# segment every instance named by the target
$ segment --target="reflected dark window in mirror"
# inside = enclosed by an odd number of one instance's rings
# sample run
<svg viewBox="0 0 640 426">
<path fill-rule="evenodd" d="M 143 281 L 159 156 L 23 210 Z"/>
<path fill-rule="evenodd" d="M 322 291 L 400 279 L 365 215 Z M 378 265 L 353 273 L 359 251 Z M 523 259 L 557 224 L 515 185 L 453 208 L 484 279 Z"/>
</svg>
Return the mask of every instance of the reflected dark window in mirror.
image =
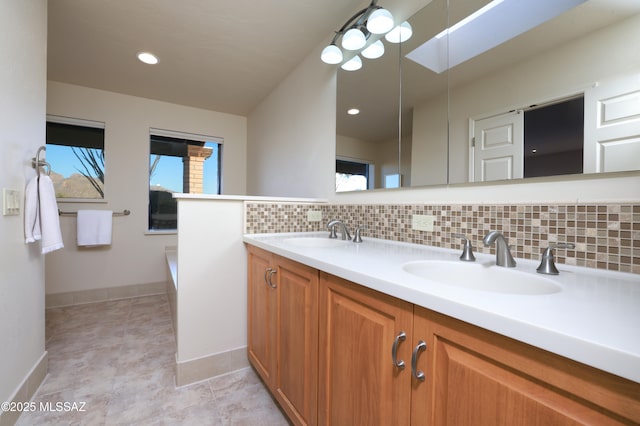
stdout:
<svg viewBox="0 0 640 426">
<path fill-rule="evenodd" d="M 220 194 L 221 190 L 221 162 L 222 140 L 217 138 L 159 130 L 152 130 L 150 136 L 149 181 L 149 207 L 148 230 L 177 230 L 177 200 L 173 198 L 173 193 Z"/>
<path fill-rule="evenodd" d="M 76 199 L 81 200 L 104 199 L 105 164 L 104 145 L 104 123 L 85 120 L 48 116 L 46 124 L 46 158 L 51 167 L 50 176 L 54 185 L 55 192 L 58 199 Z"/>
<path fill-rule="evenodd" d="M 532 107 L 524 112 L 524 178 L 532 177 L 578 174 L 583 173 L 584 109 L 584 96 L 574 98 L 556 103 Z"/>
<path fill-rule="evenodd" d="M 365 162 L 336 159 L 336 192 L 363 190 L 368 189 L 370 183 L 371 165 Z"/>
</svg>

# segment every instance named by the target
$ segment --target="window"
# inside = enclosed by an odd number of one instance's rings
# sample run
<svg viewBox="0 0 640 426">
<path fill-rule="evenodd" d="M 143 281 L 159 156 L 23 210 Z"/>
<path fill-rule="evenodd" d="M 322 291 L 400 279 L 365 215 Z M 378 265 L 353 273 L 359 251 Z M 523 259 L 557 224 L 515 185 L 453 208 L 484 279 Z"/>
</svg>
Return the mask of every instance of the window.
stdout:
<svg viewBox="0 0 640 426">
<path fill-rule="evenodd" d="M 336 192 L 362 190 L 366 190 L 369 186 L 369 179 L 370 167 L 369 163 L 346 160 L 336 159 Z"/>
<path fill-rule="evenodd" d="M 222 140 L 218 138 L 155 129 L 151 129 L 150 140 L 149 179 L 149 207 L 148 230 L 177 230 L 177 203 L 172 194 L 179 193 L 220 194 L 221 182 L 221 160 Z"/>
<path fill-rule="evenodd" d="M 48 116 L 46 126 L 46 158 L 51 167 L 51 178 L 53 182 L 57 199 L 104 199 L 104 173 L 105 167 L 104 158 L 104 123 L 82 120 Z"/>
</svg>

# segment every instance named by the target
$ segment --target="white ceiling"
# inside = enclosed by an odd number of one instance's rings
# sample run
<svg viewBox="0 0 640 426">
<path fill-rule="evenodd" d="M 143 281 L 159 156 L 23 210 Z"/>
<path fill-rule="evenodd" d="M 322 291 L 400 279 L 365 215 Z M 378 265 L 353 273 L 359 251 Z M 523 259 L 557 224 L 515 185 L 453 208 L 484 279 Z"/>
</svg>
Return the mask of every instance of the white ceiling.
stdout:
<svg viewBox="0 0 640 426">
<path fill-rule="evenodd" d="M 120 0 L 48 0 L 48 79 L 228 113 L 246 115 L 315 48 L 330 40 L 333 33 L 355 12 L 370 3 L 364 0 Z M 160 58 L 159 64 L 152 66 L 138 62 L 136 53 L 149 50 Z M 318 57 L 318 67 L 323 65 Z"/>
</svg>

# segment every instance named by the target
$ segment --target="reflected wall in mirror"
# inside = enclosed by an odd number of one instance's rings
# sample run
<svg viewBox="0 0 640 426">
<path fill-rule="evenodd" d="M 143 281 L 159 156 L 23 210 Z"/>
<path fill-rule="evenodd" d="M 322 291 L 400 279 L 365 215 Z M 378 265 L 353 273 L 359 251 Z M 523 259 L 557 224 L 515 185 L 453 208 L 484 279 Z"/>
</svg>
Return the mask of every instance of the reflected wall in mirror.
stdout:
<svg viewBox="0 0 640 426">
<path fill-rule="evenodd" d="M 414 51 L 426 41 L 431 40 L 447 28 L 448 13 L 446 0 L 434 0 L 409 19 L 414 28 L 414 37 L 402 46 L 401 68 L 402 72 L 402 120 L 404 124 L 399 145 L 402 159 L 401 166 L 402 174 L 408 176 L 405 186 L 417 186 L 447 184 L 448 132 L 448 71 L 436 72 L 406 57 L 409 53 Z M 447 44 L 444 40 L 436 54 L 446 60 Z"/>
<path fill-rule="evenodd" d="M 640 2 L 632 0 L 590 0 L 583 2 L 552 19 L 450 69 L 449 74 L 449 183 L 458 183 L 510 179 L 571 173 L 572 168 L 558 171 L 554 166 L 555 160 L 565 157 L 571 162 L 571 151 L 576 152 L 575 139 L 560 130 L 537 140 L 537 147 L 528 140 L 535 122 L 527 119 L 544 106 L 553 111 L 553 105 L 571 98 L 583 103 L 584 117 L 573 126 L 578 132 L 582 127 L 582 172 L 587 173 L 640 170 L 640 57 L 637 50 L 640 40 Z M 473 11 L 487 4 L 487 0 L 451 0 L 449 4 L 450 21 L 457 22 L 468 15 L 470 3 L 475 3 Z M 527 164 L 536 164 L 524 158 L 533 156 L 543 157 L 537 163 L 538 171 L 527 170 Z M 541 125 L 553 130 L 561 117 L 555 111 L 555 117 Z M 449 56 L 457 56 L 456 46 L 451 42 Z M 568 119 L 563 119 L 562 125 L 568 124 Z"/>
<path fill-rule="evenodd" d="M 553 18 L 489 50 L 438 73 L 407 59 L 406 54 L 435 35 L 490 3 L 486 0 L 452 0 L 440 2 L 434 0 L 409 20 L 414 28 L 414 37 L 398 49 L 396 60 L 398 69 L 372 72 L 373 62 L 366 61 L 362 70 L 355 73 L 338 72 L 337 137 L 336 154 L 348 156 L 344 137 L 363 146 L 376 147 L 372 152 L 395 151 L 395 164 L 391 156 L 384 159 L 359 151 L 355 156 L 372 159 L 381 178 L 387 169 L 401 172 L 403 186 L 418 186 L 527 177 L 524 154 L 555 159 L 565 155 L 562 141 L 574 138 L 561 137 L 540 146 L 534 154 L 526 139 L 526 115 L 535 109 L 569 99 L 583 97 L 584 117 L 583 172 L 590 173 L 640 169 L 640 57 L 635 46 L 640 45 L 640 2 L 636 0 L 588 0 Z M 361 105 L 371 105 L 366 99 L 367 92 L 386 85 L 385 98 L 374 99 L 378 115 L 370 119 L 364 114 L 357 119 L 360 130 L 341 115 L 353 99 L 362 99 Z M 486 158 L 479 154 L 479 145 L 487 147 L 519 144 L 519 153 L 490 153 Z M 516 121 L 500 127 L 483 126 L 486 119 L 515 116 Z M 445 48 L 446 64 L 458 55 L 456 44 Z M 402 98 L 402 115 L 398 116 L 398 103 Z M 521 170 L 513 170 L 514 163 L 522 164 Z M 557 171 L 544 171 L 540 174 L 555 175 Z M 551 161 L 538 159 L 538 166 Z M 386 117 L 380 112 L 386 108 Z M 401 73 L 401 85 L 397 80 Z"/>
<path fill-rule="evenodd" d="M 363 60 L 363 68 L 352 73 L 338 68 L 337 82 L 336 151 L 337 161 L 356 161 L 370 164 L 371 176 L 369 189 L 413 185 L 413 149 L 414 127 L 417 123 L 421 146 L 428 147 L 434 152 L 446 153 L 447 139 L 447 104 L 446 100 L 447 82 L 446 73 L 437 74 L 414 63 L 401 62 L 403 55 L 447 27 L 446 0 L 434 0 L 408 20 L 413 29 L 413 35 L 408 41 L 398 44 L 385 42 L 385 55 L 375 60 Z M 441 97 L 445 101 L 435 107 L 429 122 L 413 122 L 413 104 L 423 100 Z M 417 164 L 418 179 L 425 173 L 436 175 L 440 183 L 446 183 L 446 163 L 438 160 L 432 164 L 426 163 Z M 360 114 L 353 116 L 346 112 L 352 108 L 359 108 Z"/>
<path fill-rule="evenodd" d="M 348 179 L 350 176 L 344 168 L 344 164 L 361 165 L 366 168 L 367 178 L 366 189 L 382 188 L 385 175 L 398 173 L 398 98 L 400 79 L 399 61 L 400 57 L 399 45 L 384 42 L 385 52 L 383 56 L 374 60 L 363 59 L 363 67 L 357 71 L 348 71 L 338 68 L 337 90 L 336 187 L 337 192 L 361 189 L 353 187 Z M 357 109 L 357 114 L 350 113 Z"/>
</svg>

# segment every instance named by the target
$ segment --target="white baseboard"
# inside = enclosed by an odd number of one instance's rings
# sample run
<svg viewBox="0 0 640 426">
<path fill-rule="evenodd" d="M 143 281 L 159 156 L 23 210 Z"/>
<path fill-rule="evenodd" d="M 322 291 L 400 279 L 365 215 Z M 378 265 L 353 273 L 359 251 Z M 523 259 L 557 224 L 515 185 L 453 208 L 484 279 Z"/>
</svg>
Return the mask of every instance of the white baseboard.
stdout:
<svg viewBox="0 0 640 426">
<path fill-rule="evenodd" d="M 245 368 L 249 366 L 246 347 L 240 348 L 180 363 L 176 361 L 176 385 L 179 387 L 205 380 Z"/>
<path fill-rule="evenodd" d="M 115 300 L 149 295 L 166 294 L 166 281 L 161 282 L 147 283 L 105 288 L 75 291 L 60 293 L 46 294 L 45 299 L 45 308 L 58 307 Z"/>
<path fill-rule="evenodd" d="M 48 368 L 48 352 L 45 350 L 39 359 L 25 377 L 8 403 L 22 403 L 30 401 L 43 381 L 47 374 Z M 21 413 L 20 411 L 0 411 L 0 426 L 13 426 L 17 421 Z"/>
</svg>

